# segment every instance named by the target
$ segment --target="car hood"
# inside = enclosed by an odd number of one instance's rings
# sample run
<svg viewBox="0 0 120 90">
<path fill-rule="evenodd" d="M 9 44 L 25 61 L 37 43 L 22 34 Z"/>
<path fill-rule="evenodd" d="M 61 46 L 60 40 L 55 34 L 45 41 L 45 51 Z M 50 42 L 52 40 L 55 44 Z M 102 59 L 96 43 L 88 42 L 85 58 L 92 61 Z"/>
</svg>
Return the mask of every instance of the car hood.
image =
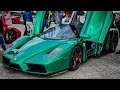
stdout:
<svg viewBox="0 0 120 90">
<path fill-rule="evenodd" d="M 8 52 L 8 53 L 12 52 L 14 56 L 15 61 L 17 61 L 21 60 L 22 62 L 23 59 L 27 59 L 33 56 L 37 55 L 41 53 L 42 54 L 49 54 L 49 53 L 60 45 L 64 43 L 65 42 L 67 41 L 65 40 L 56 40 L 46 39 L 42 39 L 38 37 L 34 38 L 33 39 L 29 41 L 18 49 L 13 49 L 12 51 Z"/>
<path fill-rule="evenodd" d="M 53 39 L 55 40 L 51 39 L 42 39 L 38 37 L 37 37 L 35 38 L 34 38 L 25 44 L 20 48 L 18 52 L 22 52 L 25 51 L 23 52 L 31 50 L 29 51 L 31 52 L 36 51 L 45 52 L 45 53 L 51 50 L 47 50 L 51 48 L 52 48 L 52 49 L 57 47 L 59 45 L 65 42 L 67 40 L 57 40 Z"/>
</svg>

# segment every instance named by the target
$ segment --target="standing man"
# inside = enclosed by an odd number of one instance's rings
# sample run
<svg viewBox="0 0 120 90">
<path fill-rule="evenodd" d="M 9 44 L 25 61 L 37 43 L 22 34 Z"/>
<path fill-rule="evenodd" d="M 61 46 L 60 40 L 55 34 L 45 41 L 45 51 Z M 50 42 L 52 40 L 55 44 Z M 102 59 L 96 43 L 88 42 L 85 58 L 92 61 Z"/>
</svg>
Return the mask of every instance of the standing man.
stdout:
<svg viewBox="0 0 120 90">
<path fill-rule="evenodd" d="M 24 36 L 27 35 L 27 27 L 26 23 L 25 12 L 23 12 L 23 21 L 25 28 Z"/>
<path fill-rule="evenodd" d="M 28 31 L 30 31 L 30 34 L 32 34 L 32 30 L 33 24 L 32 12 L 30 11 L 25 11 L 23 17 L 24 15 L 24 20 L 27 22 L 23 23 L 26 25 L 25 28 L 27 27 L 27 30 L 25 31 L 24 35 L 26 35 L 26 31 L 30 30 Z"/>
<path fill-rule="evenodd" d="M 3 37 L 1 33 L 3 32 L 3 26 L 2 17 L 0 17 L 0 42 L 1 46 L 4 51 L 6 50 L 5 42 Z"/>
</svg>

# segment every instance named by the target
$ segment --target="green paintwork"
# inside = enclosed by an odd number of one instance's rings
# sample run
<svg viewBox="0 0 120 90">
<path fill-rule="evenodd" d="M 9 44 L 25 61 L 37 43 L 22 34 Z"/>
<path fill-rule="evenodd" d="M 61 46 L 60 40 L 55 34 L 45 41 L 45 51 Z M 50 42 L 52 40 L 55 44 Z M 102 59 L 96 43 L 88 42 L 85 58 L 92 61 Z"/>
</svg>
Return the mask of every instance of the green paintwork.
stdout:
<svg viewBox="0 0 120 90">
<path fill-rule="evenodd" d="M 32 32 L 32 36 L 24 36 L 15 41 L 11 47 L 7 50 L 4 52 L 2 56 L 7 58 L 11 61 L 10 62 L 9 64 L 5 64 L 3 61 L 3 65 L 9 68 L 11 64 L 19 65 L 22 70 L 22 71 L 30 73 L 39 74 L 44 74 L 44 75 L 58 72 L 59 71 L 64 70 L 69 68 L 71 55 L 73 48 L 77 45 L 78 45 L 82 48 L 83 56 L 83 62 L 87 61 L 87 52 L 84 42 L 84 40 L 92 41 L 93 42 L 97 42 L 96 47 L 94 50 L 94 54 L 99 54 L 97 53 L 101 52 L 101 48 L 99 51 L 97 47 L 100 47 L 100 49 L 103 45 L 104 39 L 109 29 L 112 19 L 112 12 L 110 11 L 88 11 L 85 23 L 80 34 L 81 38 L 76 38 L 63 40 L 59 40 L 45 39 L 38 37 L 35 35 L 39 35 L 41 31 L 42 26 L 43 18 L 45 14 L 45 11 L 38 11 L 37 14 Z M 46 72 L 38 72 L 28 71 L 29 69 L 27 65 L 28 64 L 44 65 Z M 61 50 L 57 53 L 54 53 L 56 50 L 58 49 Z M 54 56 L 50 56 L 52 55 Z"/>
<path fill-rule="evenodd" d="M 92 12 L 94 11 L 89 11 L 87 16 L 86 19 L 86 20 L 81 33 L 80 34 L 82 38 L 86 37 L 84 38 L 89 37 L 87 40 L 94 42 L 103 43 L 106 35 L 109 29 L 112 22 L 113 15 L 111 11 L 96 11 Z"/>
<path fill-rule="evenodd" d="M 46 12 L 47 11 L 39 11 L 41 12 L 37 12 L 34 24 L 32 31 L 32 36 L 35 35 L 39 35 L 41 30 L 42 30 L 42 24 L 44 16 Z"/>
</svg>

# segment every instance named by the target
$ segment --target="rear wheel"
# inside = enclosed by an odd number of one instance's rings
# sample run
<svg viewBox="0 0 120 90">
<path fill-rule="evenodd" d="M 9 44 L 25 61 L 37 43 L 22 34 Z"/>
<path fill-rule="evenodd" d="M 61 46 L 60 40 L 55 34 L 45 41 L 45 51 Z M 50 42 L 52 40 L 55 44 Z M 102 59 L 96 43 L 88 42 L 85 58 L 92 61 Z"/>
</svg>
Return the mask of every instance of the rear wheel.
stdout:
<svg viewBox="0 0 120 90">
<path fill-rule="evenodd" d="M 71 56 L 70 66 L 69 70 L 73 71 L 78 69 L 80 65 L 82 62 L 82 50 L 80 46 L 76 46 L 73 50 Z"/>
<path fill-rule="evenodd" d="M 118 44 L 118 39 L 119 41 L 118 34 L 119 33 L 113 33 L 113 35 L 111 35 L 110 43 L 109 47 L 109 51 L 110 53 L 114 53 Z"/>
<path fill-rule="evenodd" d="M 5 33 L 4 38 L 6 43 L 9 44 L 16 40 L 17 38 L 16 32 L 13 30 L 9 30 Z"/>
</svg>

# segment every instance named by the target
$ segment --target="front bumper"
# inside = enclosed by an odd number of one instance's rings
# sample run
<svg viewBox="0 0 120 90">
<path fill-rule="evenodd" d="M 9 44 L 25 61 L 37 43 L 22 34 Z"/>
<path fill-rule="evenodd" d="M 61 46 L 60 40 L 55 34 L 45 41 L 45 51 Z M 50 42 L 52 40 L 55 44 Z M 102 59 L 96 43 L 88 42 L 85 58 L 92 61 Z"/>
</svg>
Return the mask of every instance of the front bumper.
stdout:
<svg viewBox="0 0 120 90">
<path fill-rule="evenodd" d="M 5 67 L 13 69 L 22 71 L 30 73 L 39 74 L 45 74 L 46 73 L 47 75 L 45 67 L 42 65 L 33 64 L 23 63 L 12 63 L 10 58 L 8 58 L 4 56 L 2 56 L 2 63 Z"/>
<path fill-rule="evenodd" d="M 13 61 L 9 58 L 4 56 L 2 56 L 2 60 L 3 58 L 2 63 L 3 65 L 8 68 L 22 71 L 28 73 L 37 74 L 44 75 L 48 75 L 64 70 L 69 68 L 67 67 L 63 67 L 62 69 L 60 68 L 61 69 L 56 69 L 56 67 L 51 67 L 57 63 L 42 64 L 38 64 L 26 63 L 21 62 L 23 63 L 20 63 L 16 62 L 18 63 L 12 62 Z"/>
</svg>

